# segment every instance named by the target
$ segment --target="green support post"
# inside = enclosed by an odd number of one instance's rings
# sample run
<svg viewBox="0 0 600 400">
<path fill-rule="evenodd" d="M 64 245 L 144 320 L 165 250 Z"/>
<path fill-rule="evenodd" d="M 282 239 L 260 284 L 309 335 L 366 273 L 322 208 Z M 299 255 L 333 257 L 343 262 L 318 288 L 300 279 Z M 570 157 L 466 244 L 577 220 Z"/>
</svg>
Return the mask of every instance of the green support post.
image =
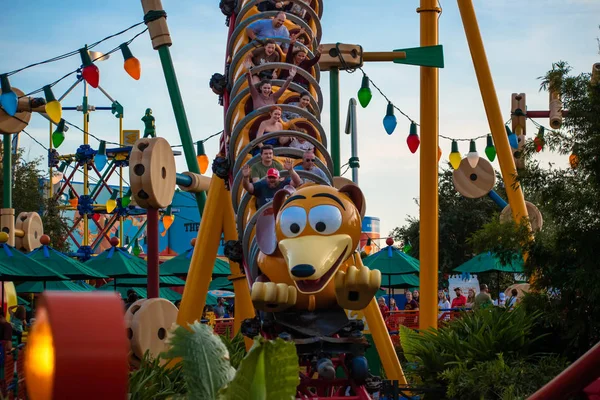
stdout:
<svg viewBox="0 0 600 400">
<path fill-rule="evenodd" d="M 4 134 L 3 137 L 3 176 L 4 180 L 3 185 L 3 208 L 12 208 L 12 135 Z"/>
<path fill-rule="evenodd" d="M 158 48 L 160 58 L 167 85 L 182 144 L 187 165 L 189 171 L 198 174 L 200 173 L 190 130 L 182 98 L 175 72 L 171 56 L 169 47 L 165 45 Z M 205 192 L 194 193 L 195 195 L 201 217 L 202 216 L 206 198 Z"/>
<path fill-rule="evenodd" d="M 330 152 L 332 159 L 334 168 L 333 172 L 333 176 L 341 176 L 340 153 L 340 117 L 339 72 L 339 68 L 331 68 L 330 73 L 330 137 L 331 147 Z"/>
</svg>

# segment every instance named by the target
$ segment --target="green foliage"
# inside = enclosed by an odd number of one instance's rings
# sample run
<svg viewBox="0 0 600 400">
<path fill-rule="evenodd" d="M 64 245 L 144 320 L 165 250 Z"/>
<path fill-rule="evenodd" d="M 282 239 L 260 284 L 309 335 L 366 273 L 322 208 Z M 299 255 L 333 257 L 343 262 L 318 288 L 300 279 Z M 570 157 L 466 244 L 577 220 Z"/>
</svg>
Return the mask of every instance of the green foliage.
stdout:
<svg viewBox="0 0 600 400">
<path fill-rule="evenodd" d="M 527 219 L 523 219 L 519 225 L 512 220 L 501 223 L 495 215 L 490 222 L 484 224 L 482 228 L 474 233 L 467 241 L 472 246 L 476 253 L 491 252 L 497 255 L 503 264 L 510 264 L 516 254 L 521 254 L 524 244 L 528 243 L 531 239 Z"/>
<path fill-rule="evenodd" d="M 246 355 L 243 336 L 238 335 L 232 339 L 217 336 L 209 326 L 198 323 L 190 324 L 190 331 L 178 326 L 169 335 L 170 350 L 162 357 L 179 358 L 183 360 L 177 366 L 182 372 L 187 388 L 185 399 L 192 400 L 211 400 L 215 399 L 226 400 L 242 400 L 290 399 L 294 397 L 299 380 L 299 367 L 295 344 L 278 339 L 270 341 L 257 337 L 251 350 Z M 135 387 L 145 387 L 137 382 L 144 380 L 138 377 Z M 145 373 L 142 378 L 149 377 L 150 373 Z M 142 400 L 151 397 L 138 397 Z M 238 368 L 237 373 L 232 365 Z M 180 391 L 178 395 L 185 393 Z"/>
<path fill-rule="evenodd" d="M 280 339 L 273 341 L 267 341 L 259 336 L 247 356 L 242 362 L 234 379 L 221 393 L 220 400 L 286 400 L 293 399 L 296 392 L 296 388 L 299 383 L 299 365 L 295 345 Z"/>
<path fill-rule="evenodd" d="M 504 308 L 494 307 L 495 308 L 466 313 L 439 329 L 423 332 L 419 334 L 405 327 L 400 328 L 401 341 L 406 359 L 410 362 L 418 363 L 417 373 L 424 383 L 435 385 L 440 383 L 438 375 L 448 368 L 456 363 L 464 363 L 467 369 L 473 367 L 476 363 L 495 359 L 498 354 L 503 354 L 507 360 L 517 360 L 530 354 L 530 348 L 541 336 L 535 337 L 531 334 L 538 314 L 527 314 L 524 309 L 518 307 L 510 312 Z"/>
<path fill-rule="evenodd" d="M 561 372 L 566 366 L 565 360 L 557 356 L 550 356 L 520 360 L 509 364 L 500 353 L 496 358 L 489 361 L 478 362 L 471 369 L 464 363 L 459 363 L 443 372 L 440 376 L 448 385 L 447 395 L 449 399 L 474 400 L 486 399 L 517 400 L 525 399 Z"/>
<path fill-rule="evenodd" d="M 171 348 L 164 356 L 171 358 L 181 358 L 184 377 L 187 384 L 189 400 L 215 399 L 219 389 L 232 380 L 236 370 L 230 364 L 227 349 L 219 337 L 215 335 L 211 327 L 197 322 L 190 325 L 190 331 L 179 326 L 170 334 L 169 341 Z"/>
<path fill-rule="evenodd" d="M 461 264 L 473 257 L 474 253 L 472 247 L 466 242 L 472 233 L 481 227 L 487 222 L 499 211 L 497 205 L 490 199 L 486 197 L 479 199 L 469 199 L 460 195 L 454 188 L 451 168 L 441 172 L 439 180 L 439 268 L 441 273 L 449 273 Z M 390 234 L 397 241 L 411 242 L 412 248 L 408 255 L 419 258 L 419 218 L 409 217 L 406 225 L 394 229 Z M 504 191 L 500 183 L 495 190 L 502 195 Z"/>
<path fill-rule="evenodd" d="M 181 363 L 169 368 L 160 363 L 164 360 L 160 357 L 153 359 L 147 351 L 142 360 L 139 368 L 131 373 L 129 379 L 129 391 L 131 395 L 130 400 L 167 400 L 172 398 L 173 396 L 185 394 L 187 391 L 186 384 L 183 375 Z"/>
<path fill-rule="evenodd" d="M 247 354 L 245 345 L 244 338 L 239 331 L 236 336 L 230 339 L 228 335 L 222 335 L 220 336 L 228 351 L 231 365 L 233 368 L 238 369 L 242 361 Z"/>
</svg>

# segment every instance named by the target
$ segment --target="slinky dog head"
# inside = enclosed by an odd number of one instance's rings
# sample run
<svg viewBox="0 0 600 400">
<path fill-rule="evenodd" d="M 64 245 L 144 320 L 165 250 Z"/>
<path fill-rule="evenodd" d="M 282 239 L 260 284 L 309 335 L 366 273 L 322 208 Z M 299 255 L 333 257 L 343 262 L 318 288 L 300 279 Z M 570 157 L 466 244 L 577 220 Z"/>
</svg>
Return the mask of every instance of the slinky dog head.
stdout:
<svg viewBox="0 0 600 400">
<path fill-rule="evenodd" d="M 300 292 L 306 294 L 313 294 L 321 292 L 332 279 L 342 263 L 354 253 L 360 239 L 361 223 L 362 193 L 358 187 L 353 185 L 344 186 L 340 189 L 322 185 L 312 185 L 301 188 L 291 195 L 284 191 L 278 192 L 273 201 L 273 207 L 276 217 L 275 231 L 279 249 L 285 260 L 292 280 Z"/>
</svg>

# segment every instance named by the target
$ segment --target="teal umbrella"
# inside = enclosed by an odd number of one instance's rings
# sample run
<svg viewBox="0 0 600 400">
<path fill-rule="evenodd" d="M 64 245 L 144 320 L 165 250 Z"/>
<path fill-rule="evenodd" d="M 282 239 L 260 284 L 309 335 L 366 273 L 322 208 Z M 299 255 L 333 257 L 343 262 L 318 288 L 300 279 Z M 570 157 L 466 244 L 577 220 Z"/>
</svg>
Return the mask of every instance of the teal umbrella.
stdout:
<svg viewBox="0 0 600 400">
<path fill-rule="evenodd" d="M 171 274 L 177 276 L 186 276 L 188 273 L 194 248 L 193 247 L 178 255 L 160 265 L 161 273 Z M 214 265 L 212 276 L 215 277 L 225 277 L 231 275 L 229 264 L 221 259 L 217 258 Z"/>
<path fill-rule="evenodd" d="M 20 284 L 16 286 L 17 293 L 40 293 L 46 290 L 53 291 L 60 291 L 83 292 L 89 292 L 93 290 L 69 281 L 63 281 L 49 282 L 44 285 L 42 282 L 36 281 L 29 281 Z"/>
<path fill-rule="evenodd" d="M 113 247 L 96 256 L 86 262 L 86 265 L 110 277 L 117 278 L 132 278 L 147 277 L 147 266 L 145 261 L 138 257 L 137 257 L 118 247 Z"/>
<path fill-rule="evenodd" d="M 384 275 L 398 275 L 419 273 L 420 269 L 418 260 L 412 257 L 411 257 L 392 246 L 387 246 L 378 252 L 363 259 L 363 264 L 371 269 L 377 269 Z"/>
<path fill-rule="evenodd" d="M 118 286 L 116 290 L 121 296 L 123 299 L 127 299 L 127 292 L 131 290 L 135 291 L 137 295 L 141 298 L 147 298 L 147 292 L 145 288 L 139 287 L 122 287 Z M 175 291 L 171 289 L 165 288 L 161 288 L 159 291 L 159 296 L 173 302 L 181 300 L 182 295 Z M 217 304 L 217 298 L 209 294 L 207 295 L 206 304 L 213 306 Z M 106 291 L 115 291 L 114 286 L 110 284 L 106 284 L 101 287 L 97 290 Z"/>
<path fill-rule="evenodd" d="M 125 278 L 123 279 L 119 279 L 115 284 L 116 286 L 129 287 L 147 287 L 147 278 Z M 181 286 L 185 286 L 185 281 L 179 278 L 172 276 L 159 276 L 159 287 Z"/>
<path fill-rule="evenodd" d="M 228 279 L 224 277 L 218 277 L 220 278 L 215 278 L 210 282 L 209 286 L 209 290 L 234 290 L 233 283 Z"/>
<path fill-rule="evenodd" d="M 396 248 L 392 246 L 388 246 L 375 253 L 363 259 L 363 264 L 373 270 L 379 270 L 382 275 L 382 287 L 392 288 L 392 294 L 394 288 L 405 287 L 407 286 L 395 286 L 392 281 L 393 277 L 418 274 L 420 272 L 419 261 Z M 403 282 L 405 281 L 411 278 L 406 278 Z M 401 282 L 397 280 L 396 282 Z"/>
<path fill-rule="evenodd" d="M 3 232 L 0 235 L 0 281 L 47 281 L 68 280 L 67 277 L 52 269 L 28 257 L 19 251 L 7 244 L 8 235 Z"/>
<path fill-rule="evenodd" d="M 386 288 L 394 289 L 407 288 L 412 288 L 419 287 L 420 282 L 419 281 L 419 277 L 413 274 L 404 274 L 402 275 L 388 275 L 389 280 L 388 278 L 387 283 L 385 279 L 382 282 L 382 286 Z"/>
<path fill-rule="evenodd" d="M 107 276 L 72 258 L 68 257 L 62 253 L 54 249 L 47 245 L 43 245 L 27 255 L 30 256 L 29 257 L 58 272 L 74 280 L 100 279 L 109 278 Z"/>
<path fill-rule="evenodd" d="M 458 267 L 454 271 L 473 274 L 487 272 L 492 272 L 523 273 L 523 257 L 515 253 L 511 258 L 510 263 L 506 264 L 502 263 L 499 257 L 491 252 L 487 252 L 478 255 L 469 260 Z"/>
</svg>

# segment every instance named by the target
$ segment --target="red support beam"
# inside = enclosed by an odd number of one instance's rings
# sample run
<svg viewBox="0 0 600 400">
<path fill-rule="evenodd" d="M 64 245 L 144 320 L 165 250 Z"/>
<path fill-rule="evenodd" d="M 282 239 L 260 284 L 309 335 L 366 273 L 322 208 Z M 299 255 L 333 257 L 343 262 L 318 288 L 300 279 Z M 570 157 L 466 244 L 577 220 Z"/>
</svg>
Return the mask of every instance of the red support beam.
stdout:
<svg viewBox="0 0 600 400">
<path fill-rule="evenodd" d="M 147 294 L 147 299 L 159 297 L 159 266 L 158 219 L 159 213 L 157 209 L 147 208 L 147 265 L 148 271 Z"/>
</svg>

